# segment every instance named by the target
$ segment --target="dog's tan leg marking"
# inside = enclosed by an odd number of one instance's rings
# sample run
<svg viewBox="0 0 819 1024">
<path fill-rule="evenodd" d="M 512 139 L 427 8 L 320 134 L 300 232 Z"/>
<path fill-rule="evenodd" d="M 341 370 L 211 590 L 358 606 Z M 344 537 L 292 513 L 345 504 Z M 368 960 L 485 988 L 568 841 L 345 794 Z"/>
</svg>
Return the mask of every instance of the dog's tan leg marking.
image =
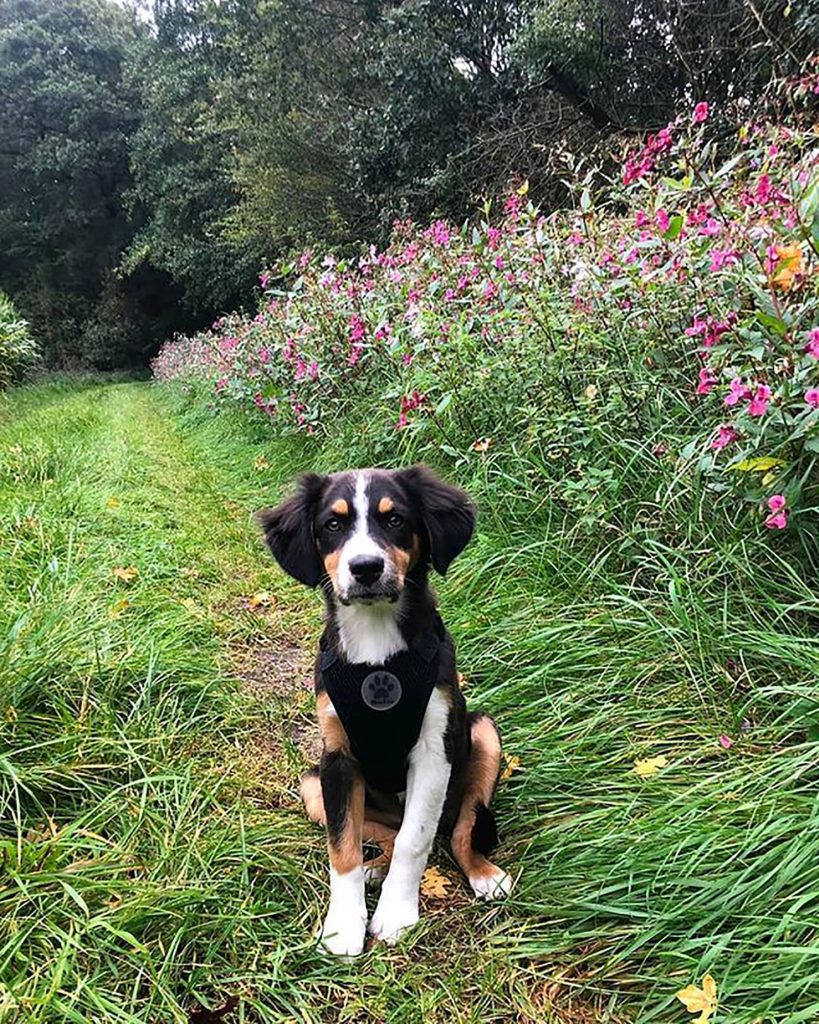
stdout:
<svg viewBox="0 0 819 1024">
<path fill-rule="evenodd" d="M 381 850 L 380 854 L 364 863 L 365 879 L 370 883 L 381 881 L 385 875 L 392 857 L 397 828 L 382 821 L 369 817 L 371 809 L 365 807 L 362 834 L 363 843 L 376 844 Z M 319 775 L 315 770 L 304 774 L 301 779 L 300 792 L 308 818 L 316 824 L 325 826 L 326 819 Z M 373 810 L 374 815 L 380 813 Z"/>
<path fill-rule="evenodd" d="M 480 717 L 473 722 L 471 728 L 471 755 L 466 771 L 464 790 L 458 817 L 451 839 L 451 846 L 454 857 L 467 877 L 475 895 L 483 899 L 507 896 L 511 889 L 512 882 L 509 875 L 492 863 L 481 853 L 472 848 L 472 832 L 476 816 L 476 807 L 481 804 L 488 808 L 494 792 L 500 766 L 501 754 L 500 739 L 496 728 L 489 717 Z"/>
<path fill-rule="evenodd" d="M 350 750 L 349 740 L 345 730 L 333 707 L 328 695 L 323 692 L 318 695 L 316 701 L 317 715 L 320 733 L 323 741 L 325 752 L 332 753 L 338 751 L 342 751 L 349 754 Z"/>
</svg>

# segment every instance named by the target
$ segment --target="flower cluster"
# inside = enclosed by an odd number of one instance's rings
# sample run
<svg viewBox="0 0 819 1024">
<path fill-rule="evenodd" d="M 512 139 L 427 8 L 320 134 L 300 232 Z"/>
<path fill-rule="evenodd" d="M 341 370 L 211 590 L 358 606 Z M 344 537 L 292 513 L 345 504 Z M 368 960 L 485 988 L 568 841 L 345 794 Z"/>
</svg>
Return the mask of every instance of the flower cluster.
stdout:
<svg viewBox="0 0 819 1024">
<path fill-rule="evenodd" d="M 501 213 L 459 226 L 440 220 L 425 228 L 396 221 L 391 243 L 384 251 L 372 247 L 355 259 L 308 251 L 261 274 L 262 299 L 257 316 L 227 315 L 199 336 L 168 342 L 153 365 L 158 380 L 207 381 L 213 399 L 254 407 L 283 430 L 332 431 L 357 394 L 372 404 L 371 430 L 441 431 L 449 449 L 471 451 L 476 438 L 492 437 L 494 453 L 524 418 L 529 436 L 543 438 L 571 468 L 568 436 L 580 438 L 602 420 L 633 432 L 662 430 L 660 395 L 692 442 L 677 449 L 686 464 L 770 512 L 764 525 L 781 530 L 807 503 L 805 491 L 818 485 L 812 465 L 819 450 L 819 345 L 817 273 L 819 245 L 819 162 L 808 120 L 761 117 L 740 126 L 731 150 L 708 139 L 714 111 L 701 102 L 623 157 L 623 174 L 605 182 L 599 169 L 569 162 L 575 205 L 547 216 L 529 201 L 525 185 L 503 200 Z M 819 78 L 814 68 L 790 86 L 809 96 Z"/>
</svg>

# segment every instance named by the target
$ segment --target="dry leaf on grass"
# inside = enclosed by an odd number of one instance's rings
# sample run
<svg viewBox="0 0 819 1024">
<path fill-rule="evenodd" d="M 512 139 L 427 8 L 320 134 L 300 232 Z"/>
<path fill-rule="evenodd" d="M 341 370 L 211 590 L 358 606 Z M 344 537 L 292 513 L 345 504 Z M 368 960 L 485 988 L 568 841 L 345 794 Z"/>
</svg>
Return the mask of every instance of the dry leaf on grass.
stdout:
<svg viewBox="0 0 819 1024">
<path fill-rule="evenodd" d="M 135 566 L 125 567 L 118 566 L 113 568 L 112 573 L 115 578 L 126 583 L 131 583 L 139 574 L 138 570 Z"/>
<path fill-rule="evenodd" d="M 269 468 L 269 463 L 267 459 L 264 455 L 258 455 L 254 461 L 254 468 L 259 471 Z"/>
<path fill-rule="evenodd" d="M 690 1013 L 700 1013 L 700 1017 L 691 1024 L 708 1024 L 709 1017 L 713 1014 L 717 1006 L 717 988 L 715 980 L 709 973 L 702 978 L 702 989 L 692 984 L 677 992 L 676 996 L 685 1006 Z"/>
<path fill-rule="evenodd" d="M 190 611 L 194 613 L 197 609 L 197 605 L 195 599 L 191 597 L 187 597 L 180 600 L 180 604 Z"/>
<path fill-rule="evenodd" d="M 633 770 L 639 777 L 648 777 L 653 775 L 668 764 L 668 760 L 665 756 L 661 755 L 656 757 L 639 760 L 635 760 Z"/>
<path fill-rule="evenodd" d="M 107 509 L 115 509 L 120 507 L 120 503 L 119 499 L 114 496 L 112 496 L 107 499 L 106 504 Z"/>
<path fill-rule="evenodd" d="M 272 606 L 274 602 L 273 596 L 267 591 L 261 591 L 250 596 L 247 600 L 247 607 L 252 610 L 256 610 L 260 608 L 266 608 Z"/>
<path fill-rule="evenodd" d="M 473 443 L 472 448 L 474 451 L 483 453 L 487 452 L 492 444 L 492 438 L 483 438 L 477 440 Z"/>
<path fill-rule="evenodd" d="M 505 762 L 505 766 L 500 776 L 502 781 L 508 780 L 514 772 L 521 769 L 522 765 L 519 757 L 504 755 Z"/>
<path fill-rule="evenodd" d="M 434 899 L 445 899 L 447 896 L 447 887 L 452 884 L 451 880 L 439 872 L 437 868 L 433 866 L 429 866 L 422 877 L 420 888 L 421 893 L 425 896 Z"/>
<path fill-rule="evenodd" d="M 115 619 L 119 617 L 131 606 L 131 602 L 127 599 L 121 599 L 110 609 L 109 616 L 111 619 Z"/>
</svg>

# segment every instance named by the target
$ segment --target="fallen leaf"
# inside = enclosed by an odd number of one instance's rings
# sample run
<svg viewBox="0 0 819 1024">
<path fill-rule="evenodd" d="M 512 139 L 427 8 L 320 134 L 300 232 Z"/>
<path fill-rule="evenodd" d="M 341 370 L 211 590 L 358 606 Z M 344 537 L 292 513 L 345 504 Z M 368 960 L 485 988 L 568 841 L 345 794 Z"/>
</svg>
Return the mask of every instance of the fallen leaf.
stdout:
<svg viewBox="0 0 819 1024">
<path fill-rule="evenodd" d="M 530 184 L 527 178 L 522 185 L 516 190 L 516 194 L 520 196 L 524 196 L 528 194 Z"/>
<path fill-rule="evenodd" d="M 115 578 L 126 583 L 131 583 L 139 574 L 137 568 L 133 566 L 127 567 L 120 567 L 118 566 L 113 568 L 112 573 Z"/>
<path fill-rule="evenodd" d="M 11 705 L 8 705 L 5 710 L 4 714 L 4 718 L 7 723 L 12 724 L 17 721 L 18 715 L 15 707 Z"/>
<path fill-rule="evenodd" d="M 508 780 L 515 771 L 521 769 L 521 762 L 519 757 L 504 755 L 504 758 L 506 763 L 503 771 L 501 774 L 501 780 L 504 781 Z"/>
<path fill-rule="evenodd" d="M 273 597 L 268 591 L 263 591 L 252 595 L 248 598 L 247 603 L 248 608 L 252 610 L 256 610 L 261 607 L 269 607 L 273 602 Z"/>
<path fill-rule="evenodd" d="M 259 454 L 254 461 L 254 468 L 259 471 L 269 468 L 269 463 L 266 456 Z"/>
<path fill-rule="evenodd" d="M 656 774 L 659 770 L 667 765 L 668 761 L 665 756 L 661 755 L 656 757 L 639 760 L 635 760 L 633 771 L 641 777 L 647 777 Z"/>
<path fill-rule="evenodd" d="M 120 503 L 119 499 L 114 496 L 112 496 L 107 499 L 106 504 L 107 509 L 115 509 L 120 507 Z"/>
<path fill-rule="evenodd" d="M 472 446 L 472 449 L 477 452 L 487 452 L 492 444 L 492 438 L 483 438 L 475 441 Z"/>
<path fill-rule="evenodd" d="M 122 599 L 113 606 L 109 612 L 109 616 L 111 619 L 115 619 L 119 617 L 131 606 L 131 602 L 127 599 Z"/>
<path fill-rule="evenodd" d="M 706 1024 L 716 1008 L 717 1004 L 717 989 L 715 980 L 709 973 L 702 978 L 702 989 L 692 984 L 677 992 L 676 996 L 685 1006 L 688 1011 L 692 1013 L 700 1012 L 700 1017 L 692 1024 Z"/>
<path fill-rule="evenodd" d="M 197 610 L 197 605 L 195 599 L 191 597 L 183 598 L 180 602 L 182 606 L 193 612 Z"/>
<path fill-rule="evenodd" d="M 584 391 L 584 395 L 589 401 L 593 401 L 596 397 L 598 393 L 598 389 L 596 385 L 591 384 L 586 387 Z"/>
<path fill-rule="evenodd" d="M 442 899 L 447 897 L 447 887 L 452 884 L 451 880 L 439 872 L 437 868 L 433 866 L 429 866 L 424 873 L 421 881 L 420 890 L 423 895 L 435 899 Z"/>
</svg>

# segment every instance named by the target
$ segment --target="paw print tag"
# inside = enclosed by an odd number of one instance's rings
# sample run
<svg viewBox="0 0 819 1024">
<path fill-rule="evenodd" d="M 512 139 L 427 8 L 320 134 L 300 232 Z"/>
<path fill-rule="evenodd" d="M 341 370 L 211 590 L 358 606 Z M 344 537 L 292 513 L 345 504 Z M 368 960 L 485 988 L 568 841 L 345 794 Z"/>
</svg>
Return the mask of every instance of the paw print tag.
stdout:
<svg viewBox="0 0 819 1024">
<path fill-rule="evenodd" d="M 370 708 L 377 711 L 387 710 L 393 707 L 400 701 L 402 694 L 402 689 L 400 681 L 396 676 L 389 672 L 381 670 L 373 672 L 366 676 L 361 687 L 361 693 L 364 703 Z"/>
</svg>

